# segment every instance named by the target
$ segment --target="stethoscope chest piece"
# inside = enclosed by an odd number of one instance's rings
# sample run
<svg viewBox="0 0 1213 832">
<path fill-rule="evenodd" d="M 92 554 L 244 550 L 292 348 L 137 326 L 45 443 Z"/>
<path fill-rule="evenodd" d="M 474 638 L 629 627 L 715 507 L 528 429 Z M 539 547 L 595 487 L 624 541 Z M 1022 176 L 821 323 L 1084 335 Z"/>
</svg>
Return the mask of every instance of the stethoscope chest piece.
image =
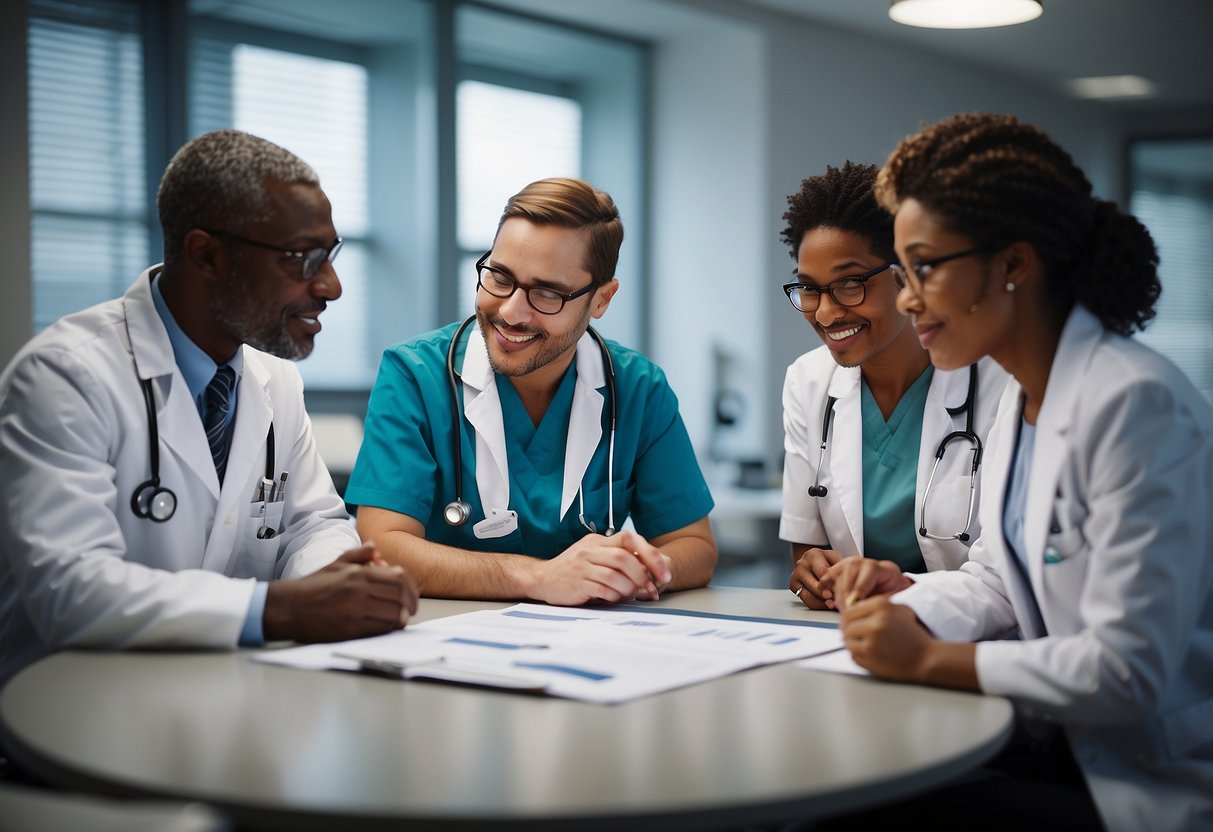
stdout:
<svg viewBox="0 0 1213 832">
<path fill-rule="evenodd" d="M 131 498 L 131 508 L 136 516 L 158 522 L 164 522 L 171 518 L 175 512 L 177 505 L 176 495 L 169 489 L 160 486 L 158 477 L 147 481 L 137 487 Z"/>
<path fill-rule="evenodd" d="M 457 499 L 450 502 L 444 507 L 443 514 L 445 521 L 449 526 L 456 527 L 464 525 L 469 519 L 471 515 L 471 505 L 462 499 Z"/>
<path fill-rule="evenodd" d="M 140 383 L 147 413 L 149 433 L 149 462 L 151 478 L 136 486 L 131 496 L 130 507 L 136 517 L 157 522 L 165 522 L 173 516 L 177 507 L 177 497 L 171 489 L 161 486 L 160 481 L 158 420 L 156 415 L 152 380 L 141 378 Z M 266 478 L 272 480 L 274 471 L 274 429 L 272 421 L 267 433 L 266 462 Z M 283 481 L 288 476 L 284 472 Z"/>
<path fill-rule="evenodd" d="M 136 487 L 132 494 L 130 503 L 132 511 L 137 517 L 163 523 L 172 517 L 177 506 L 177 498 L 173 491 L 160 485 L 158 424 L 155 411 L 151 379 L 144 379 L 140 382 L 149 424 L 149 448 L 151 477 Z"/>
</svg>

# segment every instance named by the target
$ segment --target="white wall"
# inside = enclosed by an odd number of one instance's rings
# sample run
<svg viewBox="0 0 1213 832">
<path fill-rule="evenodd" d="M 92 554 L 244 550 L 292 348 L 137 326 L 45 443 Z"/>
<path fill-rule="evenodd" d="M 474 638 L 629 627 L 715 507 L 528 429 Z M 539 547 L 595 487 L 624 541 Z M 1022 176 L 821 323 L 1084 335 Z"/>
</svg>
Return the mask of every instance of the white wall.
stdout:
<svg viewBox="0 0 1213 832">
<path fill-rule="evenodd" d="M 1006 111 L 1041 126 L 1070 151 L 1103 195 L 1115 199 L 1120 166 L 1119 137 L 1112 121 L 1093 105 L 1065 99 L 996 74 L 929 54 L 771 15 L 764 25 L 768 34 L 769 160 L 767 231 L 762 255 L 769 265 L 762 290 L 766 305 L 768 343 L 762 348 L 769 358 L 764 380 L 770 407 L 764 429 L 769 457 L 774 463 L 782 457 L 781 393 L 784 369 L 798 356 L 821 342 L 776 287 L 795 268 L 786 246 L 778 242 L 787 195 L 799 190 L 801 180 L 847 160 L 881 165 L 901 138 L 929 122 L 960 111 Z"/>
<path fill-rule="evenodd" d="M 763 454 L 761 435 L 746 426 L 761 424 L 769 398 L 762 384 L 768 360 L 764 335 L 767 304 L 758 287 L 763 280 L 765 241 L 769 234 L 767 214 L 767 141 L 769 118 L 764 90 L 768 83 L 763 32 L 743 26 L 706 21 L 657 47 L 653 62 L 651 237 L 652 244 L 650 343 L 652 355 L 667 371 L 680 400 L 683 416 L 702 458 L 706 455 L 713 422 L 717 350 L 730 356 L 725 384 L 741 393 L 748 405 L 736 428 L 720 435 L 719 449 L 727 455 L 750 456 Z"/>
</svg>

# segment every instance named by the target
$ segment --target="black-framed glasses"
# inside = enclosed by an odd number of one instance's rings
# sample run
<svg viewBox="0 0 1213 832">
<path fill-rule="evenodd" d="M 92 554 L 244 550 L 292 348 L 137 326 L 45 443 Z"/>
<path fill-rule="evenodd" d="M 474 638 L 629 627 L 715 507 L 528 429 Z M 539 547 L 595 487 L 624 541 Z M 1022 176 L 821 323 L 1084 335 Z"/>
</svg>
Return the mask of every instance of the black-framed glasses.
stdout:
<svg viewBox="0 0 1213 832">
<path fill-rule="evenodd" d="M 826 292 L 839 306 L 852 307 L 862 304 L 866 295 L 866 282 L 886 270 L 894 267 L 893 263 L 885 263 L 863 274 L 834 281 L 825 287 L 818 287 L 798 281 L 783 284 L 782 288 L 792 305 L 800 312 L 813 312 L 819 307 L 821 295 Z"/>
<path fill-rule="evenodd" d="M 519 287 L 523 290 L 529 305 L 538 312 L 549 315 L 555 315 L 562 311 L 565 304 L 594 290 L 597 286 L 594 282 L 571 293 L 563 293 L 549 287 L 541 286 L 524 286 L 507 273 L 485 264 L 491 252 L 487 252 L 476 262 L 477 280 L 478 287 L 495 297 L 503 299 L 510 297 Z"/>
<path fill-rule="evenodd" d="M 309 281 L 316 277 L 325 261 L 334 262 L 343 245 L 343 240 L 339 235 L 329 247 L 318 247 L 306 250 L 294 250 L 240 236 L 230 232 L 205 230 L 209 234 L 233 240 L 240 243 L 278 252 L 300 263 L 300 275 L 302 280 Z"/>
<path fill-rule="evenodd" d="M 908 271 L 899 264 L 892 264 L 891 269 L 896 276 L 904 282 L 910 282 L 912 277 L 913 288 L 917 291 L 921 290 L 932 270 L 942 264 L 965 257 L 986 253 L 990 250 L 988 246 L 983 245 L 928 260 L 919 261 L 912 263 Z"/>
</svg>

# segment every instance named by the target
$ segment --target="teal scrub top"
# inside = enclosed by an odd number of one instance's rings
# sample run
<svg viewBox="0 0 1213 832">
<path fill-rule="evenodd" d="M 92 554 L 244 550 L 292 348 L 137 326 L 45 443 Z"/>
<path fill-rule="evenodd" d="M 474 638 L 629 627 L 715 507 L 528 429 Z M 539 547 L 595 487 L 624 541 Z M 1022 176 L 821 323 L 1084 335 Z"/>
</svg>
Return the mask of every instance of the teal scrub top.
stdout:
<svg viewBox="0 0 1213 832">
<path fill-rule="evenodd" d="M 929 366 L 901 398 L 887 422 L 865 380 L 861 385 L 864 556 L 895 561 L 903 572 L 922 573 L 927 571 L 919 543 L 914 513 L 924 408 L 934 368 Z"/>
<path fill-rule="evenodd" d="M 509 379 L 497 375 L 510 470 L 510 508 L 518 513 L 518 529 L 505 537 L 478 539 L 472 527 L 486 516 L 476 486 L 476 446 L 474 430 L 463 414 L 461 387 L 459 438 L 462 456 L 462 497 L 472 508 L 471 518 L 461 527 L 448 526 L 443 519 L 443 507 L 455 498 L 452 397 L 445 361 L 458 322 L 386 349 L 368 405 L 364 438 L 344 499 L 351 504 L 375 506 L 410 516 L 423 523 L 428 540 L 469 550 L 516 553 L 553 558 L 588 533 L 578 520 L 579 504 L 576 497 L 563 519 L 558 516 L 569 418 L 576 379 L 576 361 L 572 362 L 539 426 L 532 423 Z M 618 394 L 613 487 L 616 530 L 630 516 L 637 531 L 647 538 L 659 537 L 706 517 L 714 505 L 679 413 L 676 398 L 660 368 L 635 351 L 608 340 Z M 610 408 L 609 390 L 603 386 L 603 435 L 582 481 L 586 519 L 605 532 L 608 515 L 607 481 Z M 460 369 L 468 337 L 482 337 L 473 324 L 456 349 L 455 366 Z"/>
</svg>

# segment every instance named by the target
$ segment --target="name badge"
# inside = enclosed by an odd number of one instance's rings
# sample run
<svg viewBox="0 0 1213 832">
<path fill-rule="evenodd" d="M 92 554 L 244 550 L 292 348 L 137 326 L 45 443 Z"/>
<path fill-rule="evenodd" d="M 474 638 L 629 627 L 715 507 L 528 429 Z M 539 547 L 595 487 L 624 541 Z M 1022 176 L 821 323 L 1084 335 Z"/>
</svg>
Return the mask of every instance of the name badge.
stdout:
<svg viewBox="0 0 1213 832">
<path fill-rule="evenodd" d="M 477 539 L 490 539 L 503 537 L 511 534 L 518 529 L 518 517 L 517 512 L 507 509 L 495 509 L 490 509 L 488 516 L 484 520 L 477 522 L 473 527 L 473 533 Z"/>
</svg>

